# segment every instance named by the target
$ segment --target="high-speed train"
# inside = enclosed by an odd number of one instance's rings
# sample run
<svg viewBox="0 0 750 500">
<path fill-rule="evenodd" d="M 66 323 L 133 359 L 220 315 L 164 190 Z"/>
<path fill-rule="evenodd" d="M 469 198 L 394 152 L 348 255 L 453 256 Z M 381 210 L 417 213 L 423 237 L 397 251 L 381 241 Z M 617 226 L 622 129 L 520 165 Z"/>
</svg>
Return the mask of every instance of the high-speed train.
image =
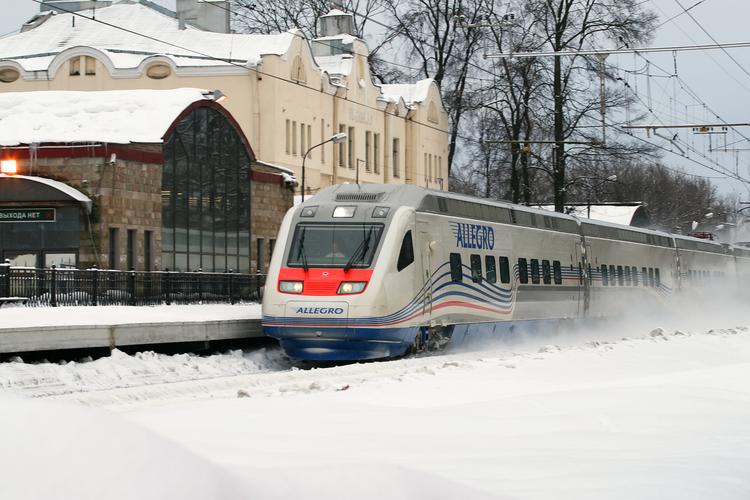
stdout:
<svg viewBox="0 0 750 500">
<path fill-rule="evenodd" d="M 307 361 L 360 360 L 395 357 L 469 336 L 488 335 L 500 330 L 531 323 L 613 315 L 669 300 L 672 294 L 704 288 L 710 283 L 743 283 L 750 277 L 750 249 L 706 240 L 602 222 L 506 203 L 486 200 L 408 185 L 340 185 L 329 187 L 289 211 L 283 220 L 271 262 L 263 299 L 263 328 L 266 335 L 276 338 L 290 357 Z"/>
</svg>

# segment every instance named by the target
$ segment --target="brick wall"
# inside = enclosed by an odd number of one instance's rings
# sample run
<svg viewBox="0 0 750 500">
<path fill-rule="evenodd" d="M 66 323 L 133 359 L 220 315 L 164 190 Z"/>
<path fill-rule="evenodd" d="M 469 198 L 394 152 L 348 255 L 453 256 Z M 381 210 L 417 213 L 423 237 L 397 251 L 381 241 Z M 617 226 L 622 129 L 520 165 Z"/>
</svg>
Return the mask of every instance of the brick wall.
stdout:
<svg viewBox="0 0 750 500">
<path fill-rule="evenodd" d="M 277 171 L 259 166 L 254 166 L 251 194 L 252 243 L 251 256 L 251 270 L 266 273 L 270 259 L 270 242 L 277 238 L 279 228 L 286 212 L 293 204 L 293 188 L 285 185 L 284 181 Z M 258 270 L 258 242 L 260 238 L 263 255 L 263 268 Z"/>
<path fill-rule="evenodd" d="M 99 266 L 103 268 L 109 268 L 109 227 L 119 229 L 116 269 L 127 269 L 127 229 L 135 230 L 135 270 L 145 269 L 144 250 L 145 231 L 152 231 L 152 269 L 159 269 L 161 265 L 161 165 L 136 161 L 117 159 L 112 163 L 108 157 L 51 158 L 39 157 L 32 162 L 26 159 L 20 162 L 20 174 L 46 177 L 63 182 L 77 189 L 92 199 L 94 207 L 92 214 L 88 218 L 82 210 L 79 267 Z M 161 153 L 161 145 L 138 145 L 139 150 Z"/>
</svg>

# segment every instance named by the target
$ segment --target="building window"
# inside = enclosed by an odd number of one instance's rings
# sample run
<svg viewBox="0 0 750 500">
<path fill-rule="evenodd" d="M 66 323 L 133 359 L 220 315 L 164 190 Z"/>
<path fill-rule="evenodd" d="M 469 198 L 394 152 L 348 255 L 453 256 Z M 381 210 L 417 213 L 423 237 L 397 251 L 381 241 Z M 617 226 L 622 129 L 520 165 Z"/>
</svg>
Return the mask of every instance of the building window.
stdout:
<svg viewBox="0 0 750 500">
<path fill-rule="evenodd" d="M 367 172 L 371 172 L 371 161 L 370 157 L 371 149 L 372 133 L 369 131 L 365 131 L 365 169 Z"/>
<path fill-rule="evenodd" d="M 135 269 L 135 250 L 136 230 L 132 229 L 127 229 L 127 270 L 131 270 Z"/>
<path fill-rule="evenodd" d="M 90 56 L 85 56 L 85 74 L 89 76 L 95 75 L 96 73 L 96 59 Z"/>
<path fill-rule="evenodd" d="M 392 157 L 393 177 L 396 178 L 400 177 L 399 172 L 399 139 L 394 137 L 392 144 Z"/>
<path fill-rule="evenodd" d="M 322 143 L 326 140 L 325 135 L 325 120 L 321 118 L 320 122 L 321 126 L 320 142 Z M 320 146 L 321 163 L 325 162 L 325 145 L 321 147 Z"/>
<path fill-rule="evenodd" d="M 178 270 L 201 268 L 208 272 L 235 270 L 244 273 L 250 272 L 252 242 L 250 238 L 250 160 L 248 152 L 235 127 L 220 111 L 206 107 L 199 107 L 179 121 L 163 147 L 165 159 L 162 177 L 162 210 L 161 261 L 163 267 Z"/>
<path fill-rule="evenodd" d="M 355 127 L 348 127 L 348 167 L 353 170 L 356 166 L 355 161 L 355 146 L 354 141 Z"/>
<path fill-rule="evenodd" d="M 297 123 L 296 121 L 292 121 L 292 154 L 295 155 L 297 154 Z"/>
<path fill-rule="evenodd" d="M 433 155 L 429 153 L 428 158 L 428 178 L 430 182 L 434 181 L 433 170 Z"/>
<path fill-rule="evenodd" d="M 345 161 L 346 157 L 346 141 L 343 141 L 338 144 L 338 163 L 340 167 L 345 167 L 346 165 Z M 346 125 L 339 125 L 339 133 L 346 133 Z"/>
<path fill-rule="evenodd" d="M 427 166 L 427 153 L 424 153 L 423 165 L 424 175 L 424 179 L 426 183 L 428 181 Z"/>
<path fill-rule="evenodd" d="M 72 76 L 78 76 L 81 74 L 80 61 L 81 57 L 75 57 L 70 59 L 68 63 L 69 67 L 69 75 Z"/>
<path fill-rule="evenodd" d="M 285 150 L 287 155 L 291 154 L 290 139 L 290 129 L 291 123 L 289 119 L 286 119 L 285 138 Z"/>
<path fill-rule="evenodd" d="M 153 267 L 152 251 L 153 249 L 153 231 L 146 230 L 148 231 L 144 231 L 144 271 L 151 271 Z"/>
<path fill-rule="evenodd" d="M 380 172 L 380 161 L 379 163 L 380 155 L 380 134 L 376 133 L 373 136 L 373 165 L 374 173 L 379 174 Z"/>
<path fill-rule="evenodd" d="M 300 125 L 300 154 L 304 156 L 307 150 L 306 145 L 306 125 L 302 122 Z"/>
<path fill-rule="evenodd" d="M 275 247 L 276 243 L 276 239 L 269 239 L 269 263 L 270 265 L 270 261 L 273 256 L 273 254 Z"/>
<path fill-rule="evenodd" d="M 118 269 L 118 248 L 119 240 L 118 242 L 119 232 L 118 228 L 109 227 L 109 245 L 108 268 L 111 269 Z"/>
<path fill-rule="evenodd" d="M 264 238 L 256 238 L 257 262 L 257 273 L 263 273 L 264 269 Z"/>
<path fill-rule="evenodd" d="M 311 125 L 308 124 L 307 127 L 307 146 L 308 148 L 312 147 L 311 129 Z"/>
</svg>

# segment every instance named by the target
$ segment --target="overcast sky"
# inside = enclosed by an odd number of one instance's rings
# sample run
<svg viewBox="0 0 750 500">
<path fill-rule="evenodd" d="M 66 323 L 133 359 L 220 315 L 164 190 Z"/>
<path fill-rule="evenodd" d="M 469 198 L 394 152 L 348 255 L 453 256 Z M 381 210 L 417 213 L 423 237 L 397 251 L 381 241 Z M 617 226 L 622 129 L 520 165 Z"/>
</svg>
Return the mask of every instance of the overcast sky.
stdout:
<svg viewBox="0 0 750 500">
<path fill-rule="evenodd" d="M 632 56 L 610 56 L 606 62 L 621 69 L 621 75 L 637 93 L 642 104 L 632 115 L 651 107 L 656 115 L 647 117 L 641 123 L 713 123 L 721 121 L 715 118 L 714 113 L 729 123 L 750 123 L 750 48 L 728 50 L 736 62 L 720 50 L 695 52 L 679 52 L 676 56 L 677 74 L 681 81 L 669 76 L 674 73 L 675 63 L 672 53 L 646 54 L 653 65 L 648 70 L 652 77 L 641 76 L 636 79 L 629 71 L 638 70 L 645 73 L 647 63 L 643 58 Z M 750 41 L 750 33 L 747 28 L 750 18 L 750 2 L 746 0 L 704 0 L 689 11 L 709 34 L 721 43 Z M 689 129 L 680 132 L 682 139 L 689 142 L 697 151 L 742 176 L 750 179 L 750 142 L 743 139 L 739 133 L 750 138 L 750 127 L 742 127 L 725 135 L 696 135 Z M 651 46 L 662 46 L 708 44 L 713 42 L 689 16 L 684 13 L 658 29 Z M 14 32 L 26 20 L 39 11 L 39 4 L 32 0 L 1 0 L 0 35 Z M 663 22 L 682 12 L 678 2 L 688 9 L 700 0 L 645 0 L 645 5 L 656 12 Z M 688 172 L 712 177 L 721 175 L 674 155 L 667 154 L 665 160 L 672 166 L 683 167 Z M 750 195 L 741 182 L 712 178 L 722 193 L 735 193 L 743 199 L 750 199 Z M 710 152 L 710 150 L 737 141 L 742 141 L 729 148 L 745 149 L 749 151 Z M 707 164 L 712 163 L 694 152 L 689 152 L 690 157 Z M 158 0 L 173 8 L 175 0 Z M 660 144 L 670 148 L 668 141 L 659 140 Z M 645 137 L 645 132 L 638 132 L 638 136 Z"/>
</svg>

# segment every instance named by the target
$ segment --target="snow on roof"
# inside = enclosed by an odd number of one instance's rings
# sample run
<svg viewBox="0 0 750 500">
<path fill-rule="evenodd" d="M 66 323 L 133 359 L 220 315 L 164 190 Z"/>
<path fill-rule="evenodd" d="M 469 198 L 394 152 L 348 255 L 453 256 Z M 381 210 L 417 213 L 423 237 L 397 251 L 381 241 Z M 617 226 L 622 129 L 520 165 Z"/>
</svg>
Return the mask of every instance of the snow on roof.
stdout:
<svg viewBox="0 0 750 500">
<path fill-rule="evenodd" d="M 173 59 L 178 66 L 210 65 L 219 66 L 229 66 L 231 62 L 215 60 L 211 58 L 230 59 L 241 66 L 258 64 L 263 54 L 284 55 L 296 34 L 292 32 L 268 35 L 250 34 L 226 34 L 203 31 L 189 26 L 184 30 L 179 29 L 178 20 L 138 3 L 119 3 L 96 10 L 96 21 L 66 13 L 55 14 L 36 28 L 0 40 L 0 59 L 14 60 L 28 71 L 47 69 L 52 56 L 74 47 L 92 47 L 100 50 L 109 56 L 116 68 L 133 68 L 146 58 L 156 54 L 164 54 Z M 80 15 L 90 17 L 93 11 L 80 11 Z M 136 33 L 142 33 L 162 41 L 147 38 Z"/>
<path fill-rule="evenodd" d="M 91 199 L 76 189 L 64 183 L 48 178 L 34 176 L 16 175 L 10 175 L 0 174 L 0 179 L 6 179 L 10 178 L 17 179 L 22 179 L 46 185 L 83 204 L 89 213 L 91 210 L 92 203 Z"/>
<path fill-rule="evenodd" d="M 38 143 L 65 143 L 98 142 L 123 144 L 134 143 L 162 143 L 162 137 L 179 114 L 194 102 L 207 99 L 202 90 L 190 88 L 167 90 L 82 91 L 45 91 L 0 93 L 0 146 L 9 146 Z"/>
<path fill-rule="evenodd" d="M 384 97 L 391 101 L 398 101 L 399 98 L 403 99 L 405 103 L 410 104 L 423 102 L 427 97 L 430 87 L 434 79 L 424 79 L 412 84 L 387 84 L 381 85 L 381 90 Z"/>
<path fill-rule="evenodd" d="M 585 205 L 580 205 L 570 206 L 566 208 L 566 212 L 582 219 L 589 218 L 594 220 L 626 226 L 630 226 L 632 222 L 637 210 L 641 209 L 643 205 L 596 205 L 592 204 L 590 207 L 590 217 L 589 214 L 589 206 Z M 539 207 L 545 210 L 554 211 L 554 206 L 550 205 L 543 205 Z"/>
<path fill-rule="evenodd" d="M 331 75 L 342 75 L 346 76 L 350 75 L 353 67 L 353 62 L 354 60 L 352 56 L 348 54 L 343 54 L 345 55 L 320 56 L 315 57 L 315 61 L 321 69 Z"/>
</svg>

